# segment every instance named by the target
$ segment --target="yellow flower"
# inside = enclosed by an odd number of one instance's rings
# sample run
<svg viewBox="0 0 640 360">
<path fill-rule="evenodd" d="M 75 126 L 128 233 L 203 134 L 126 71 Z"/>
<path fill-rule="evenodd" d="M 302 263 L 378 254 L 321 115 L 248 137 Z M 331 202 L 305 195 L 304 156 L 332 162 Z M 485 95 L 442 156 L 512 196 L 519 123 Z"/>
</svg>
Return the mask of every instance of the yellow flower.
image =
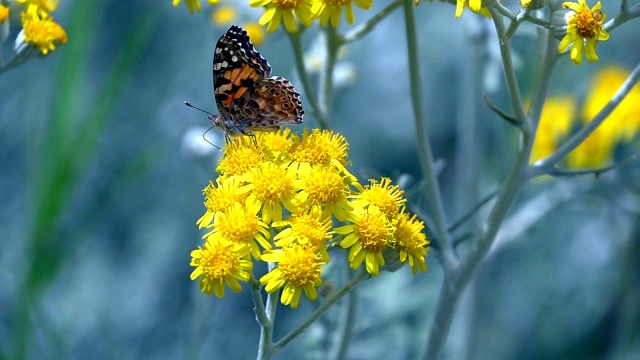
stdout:
<svg viewBox="0 0 640 360">
<path fill-rule="evenodd" d="M 214 221 L 217 214 L 232 207 L 236 203 L 243 203 L 247 197 L 247 193 L 250 189 L 246 187 L 242 187 L 240 182 L 233 178 L 225 179 L 227 178 L 218 177 L 216 181 L 218 186 L 216 187 L 211 180 L 208 185 L 203 191 L 205 198 L 204 204 L 207 209 L 206 213 L 196 222 L 200 229 L 210 225 L 212 221 Z"/>
<path fill-rule="evenodd" d="M 277 157 L 281 154 L 288 153 L 283 155 L 289 156 L 288 152 L 290 147 L 293 143 L 293 138 L 298 138 L 297 134 L 291 136 L 291 128 L 283 128 L 276 131 L 260 132 L 256 132 L 256 137 L 258 142 L 266 147 L 267 151 L 273 153 L 273 158 Z"/>
<path fill-rule="evenodd" d="M 237 17 L 237 11 L 235 7 L 231 6 L 221 6 L 215 8 L 215 10 L 211 12 L 211 19 L 212 23 L 218 26 L 225 26 L 230 24 L 234 22 Z M 255 44 L 254 38 L 250 36 L 252 40 Z"/>
<path fill-rule="evenodd" d="M 347 219 L 347 215 L 353 208 L 347 198 L 351 191 L 349 187 L 349 181 L 339 170 L 332 166 L 319 166 L 310 171 L 299 174 L 300 178 L 298 188 L 302 189 L 300 194 L 302 195 L 300 207 L 312 207 L 319 206 L 324 208 L 327 215 L 333 214 L 339 221 L 343 221 Z"/>
<path fill-rule="evenodd" d="M 22 23 L 24 34 L 24 42 L 39 49 L 43 55 L 47 55 L 49 51 L 55 50 L 55 44 L 63 44 L 67 42 L 67 35 L 65 31 L 59 24 L 55 23 L 49 15 L 40 11 L 37 5 L 30 4 L 26 11 L 21 14 Z"/>
<path fill-rule="evenodd" d="M 348 144 L 343 136 L 328 130 L 313 129 L 310 135 L 307 127 L 305 128 L 302 138 L 294 138 L 291 146 L 290 153 L 294 162 L 301 164 L 303 163 L 311 165 L 325 165 L 331 162 L 337 162 L 343 166 L 347 164 L 347 155 Z"/>
<path fill-rule="evenodd" d="M 56 10 L 59 2 L 59 0 L 18 0 L 18 3 L 27 4 L 28 7 L 32 5 L 36 6 L 38 11 L 43 15 L 47 14 Z"/>
<path fill-rule="evenodd" d="M 279 27 L 281 22 L 283 22 L 286 30 L 289 32 L 293 32 L 297 30 L 296 19 L 303 25 L 307 27 L 311 25 L 312 21 L 311 16 L 311 0 L 250 0 L 250 6 L 255 7 L 261 7 L 266 6 L 266 11 L 259 20 L 259 24 L 263 26 L 268 23 L 269 25 L 267 29 L 268 32 L 273 32 Z"/>
<path fill-rule="evenodd" d="M 249 254 L 251 250 L 246 244 L 234 243 L 218 237 L 209 237 L 203 247 L 199 247 L 198 249 L 191 252 L 191 266 L 197 267 L 190 275 L 191 280 L 195 280 L 200 277 L 199 287 L 201 291 L 210 296 L 214 291 L 218 298 L 224 297 L 224 285 L 226 284 L 232 291 L 237 292 L 241 291 L 241 286 L 238 280 L 246 282 L 250 280 L 253 264 L 250 259 Z"/>
<path fill-rule="evenodd" d="M 260 207 L 263 221 L 268 224 L 274 221 L 282 221 L 283 215 L 283 206 L 292 213 L 297 209 L 298 195 L 294 182 L 296 176 L 295 169 L 284 165 L 277 165 L 271 162 L 264 162 L 257 167 L 249 171 L 243 178 L 249 184 L 246 186 L 251 192 L 246 202 L 258 204 L 256 205 Z"/>
<path fill-rule="evenodd" d="M 256 146 L 256 140 L 250 136 L 242 136 L 236 138 L 231 142 L 227 143 L 223 149 L 224 155 L 219 162 L 216 171 L 227 176 L 241 176 L 251 169 L 258 166 L 268 158 L 262 146 Z"/>
<path fill-rule="evenodd" d="M 616 144 L 617 143 L 616 139 L 609 136 L 603 131 L 597 128 L 589 137 L 567 156 L 567 167 L 574 169 L 584 169 L 601 167 L 612 161 Z"/>
<path fill-rule="evenodd" d="M 568 136 L 570 132 L 576 113 L 577 104 L 574 96 L 558 96 L 547 99 L 544 105 L 541 115 L 535 138 L 532 151 L 531 158 L 532 163 L 551 155 Z"/>
<path fill-rule="evenodd" d="M 3 24 L 9 17 L 9 8 L 5 6 L 0 4 L 0 24 Z"/>
<path fill-rule="evenodd" d="M 355 186 L 360 188 L 361 193 L 349 197 L 354 199 L 352 205 L 362 207 L 364 208 L 370 205 L 375 205 L 386 215 L 388 219 L 395 219 L 399 212 L 400 207 L 407 201 L 402 196 L 404 192 L 396 185 L 391 185 L 391 180 L 388 178 L 382 178 L 381 182 L 371 179 L 370 184 L 362 188 L 359 184 L 355 183 Z"/>
<path fill-rule="evenodd" d="M 469 7 L 471 11 L 475 13 L 479 13 L 481 10 L 482 0 L 457 0 L 456 4 L 456 8 L 455 17 L 458 18 L 461 16 L 465 7 Z"/>
<path fill-rule="evenodd" d="M 253 204 L 242 204 L 236 203 L 233 206 L 217 215 L 214 222 L 213 230 L 204 236 L 204 238 L 215 237 L 221 237 L 232 242 L 248 244 L 251 249 L 251 255 L 258 260 L 260 259 L 260 250 L 258 247 L 258 243 L 265 249 L 271 249 L 271 245 L 269 241 L 270 233 L 268 225 L 259 219 L 256 215 L 260 207 Z"/>
<path fill-rule="evenodd" d="M 278 266 L 261 278 L 259 282 L 265 286 L 265 291 L 272 293 L 285 286 L 281 296 L 281 303 L 285 305 L 289 305 L 294 309 L 298 307 L 300 298 L 303 290 L 308 299 L 312 301 L 316 300 L 318 296 L 316 287 L 323 283 L 321 276 L 322 270 L 320 266 L 326 264 L 315 251 L 313 247 L 307 247 L 300 245 L 291 245 L 280 250 L 266 251 L 262 258 L 264 261 L 273 262 L 277 262 Z"/>
<path fill-rule="evenodd" d="M 584 0 L 578 0 L 578 4 L 567 2 L 563 3 L 563 8 L 573 10 L 574 14 L 568 17 L 567 26 L 567 33 L 558 46 L 558 52 L 563 53 L 572 45 L 570 56 L 572 61 L 576 66 L 582 63 L 582 50 L 584 49 L 588 61 L 593 62 L 598 60 L 596 49 L 597 41 L 605 41 L 609 39 L 609 34 L 604 30 L 602 25 L 607 16 L 601 10 L 601 3 L 599 0 L 591 10 Z"/>
<path fill-rule="evenodd" d="M 295 244 L 306 246 L 311 246 L 319 252 L 323 260 L 327 263 L 329 262 L 329 256 L 325 247 L 327 240 L 331 239 L 333 231 L 330 231 L 331 227 L 331 218 L 323 214 L 321 210 L 316 207 L 304 212 L 292 215 L 287 220 L 273 223 L 273 227 L 291 226 L 283 230 L 274 237 L 275 245 L 279 247 L 286 247 Z"/>
<path fill-rule="evenodd" d="M 629 141 L 637 134 L 640 129 L 640 85 L 636 85 L 625 98 L 599 127 L 580 145 L 567 156 L 567 165 L 571 168 L 594 168 L 603 166 L 613 161 L 616 145 L 621 141 Z M 604 68 L 595 75 L 591 83 L 589 91 L 586 97 L 583 109 L 583 124 L 591 121 L 609 101 L 621 86 L 629 75 L 628 71 L 618 67 L 610 66 Z"/>
<path fill-rule="evenodd" d="M 370 9 L 374 1 L 372 0 L 315 0 L 312 6 L 311 11 L 314 18 L 319 18 L 322 26 L 326 25 L 331 19 L 331 26 L 336 27 L 339 25 L 342 8 L 345 7 L 345 18 L 349 24 L 353 24 L 355 19 L 353 11 L 352 2 L 354 2 L 359 7 L 365 10 Z"/>
<path fill-rule="evenodd" d="M 355 208 L 348 216 L 347 221 L 351 222 L 352 224 L 336 228 L 335 232 L 342 235 L 345 235 L 344 239 L 340 242 L 340 246 L 344 248 L 350 248 L 348 259 L 351 269 L 356 269 L 365 261 L 366 270 L 370 274 L 376 276 L 379 272 L 380 267 L 384 266 L 385 262 L 382 252 L 389 247 L 395 246 L 394 241 L 394 237 L 395 227 L 378 207 L 372 205 L 364 209 L 360 207 Z"/>
<path fill-rule="evenodd" d="M 426 260 L 425 258 L 429 249 L 429 242 L 423 232 L 424 224 L 422 221 L 418 220 L 416 214 L 411 217 L 403 211 L 399 216 L 395 225 L 396 228 L 394 236 L 397 248 L 400 253 L 400 262 L 408 261 L 412 269 L 412 274 L 415 275 L 418 270 L 423 271 L 427 271 Z"/>
<path fill-rule="evenodd" d="M 185 0 L 185 3 L 189 10 L 189 12 L 193 14 L 195 9 L 199 12 L 203 11 L 202 10 L 202 6 L 201 8 L 200 0 Z M 207 2 L 211 5 L 216 5 L 218 2 L 218 0 L 207 0 Z M 173 6 L 175 7 L 179 5 L 181 1 L 182 0 L 173 0 Z"/>
</svg>

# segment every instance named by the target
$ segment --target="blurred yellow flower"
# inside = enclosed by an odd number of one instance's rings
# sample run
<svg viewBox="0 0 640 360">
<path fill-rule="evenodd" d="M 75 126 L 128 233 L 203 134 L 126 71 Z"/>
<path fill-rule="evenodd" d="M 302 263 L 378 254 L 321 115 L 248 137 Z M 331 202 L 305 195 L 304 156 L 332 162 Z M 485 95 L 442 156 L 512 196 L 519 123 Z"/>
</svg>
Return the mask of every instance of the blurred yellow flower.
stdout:
<svg viewBox="0 0 640 360">
<path fill-rule="evenodd" d="M 56 10 L 59 4 L 59 0 L 18 0 L 18 3 L 25 4 L 28 6 L 33 5 L 37 7 L 38 12 L 46 14 Z"/>
<path fill-rule="evenodd" d="M 545 102 L 537 129 L 531 156 L 532 163 L 551 155 L 568 136 L 577 113 L 577 106 L 576 99 L 572 96 L 558 96 L 548 98 Z"/>
<path fill-rule="evenodd" d="M 616 139 L 611 137 L 604 131 L 597 129 L 582 143 L 566 157 L 567 166 L 572 169 L 587 169 L 601 167 L 611 162 L 613 158 L 615 147 L 617 143 Z"/>
<path fill-rule="evenodd" d="M 326 25 L 330 19 L 332 27 L 336 27 L 339 25 L 342 8 L 345 7 L 345 18 L 349 24 L 353 24 L 355 20 L 352 3 L 353 1 L 360 8 L 367 10 L 371 8 L 373 4 L 373 0 L 315 0 L 312 6 L 311 11 L 314 18 L 319 18 L 322 26 Z"/>
<path fill-rule="evenodd" d="M 567 157 L 568 166 L 572 168 L 592 168 L 604 166 L 613 161 L 614 154 L 616 145 L 622 141 L 629 141 L 636 136 L 640 128 L 640 85 L 636 85 L 626 97 L 593 133 Z M 602 69 L 593 78 L 583 109 L 583 123 L 587 123 L 592 120 L 609 101 L 625 81 L 630 73 L 626 70 L 615 66 L 610 66 Z"/>
<path fill-rule="evenodd" d="M 3 24 L 9 17 L 9 8 L 5 6 L 0 4 L 0 24 Z"/>
<path fill-rule="evenodd" d="M 269 25 L 267 29 L 268 32 L 273 32 L 279 27 L 280 23 L 284 23 L 285 29 L 289 32 L 293 32 L 297 30 L 296 19 L 303 25 L 308 27 L 312 24 L 311 13 L 311 0 L 250 0 L 250 6 L 255 7 L 261 7 L 266 6 L 266 10 L 260 19 L 259 24 L 263 26 L 268 23 Z"/>
<path fill-rule="evenodd" d="M 242 26 L 246 31 L 254 45 L 258 46 L 264 42 L 266 35 L 262 27 L 258 24 L 254 22 L 245 22 Z M 279 130 L 281 131 L 286 131 L 290 132 L 290 129 Z M 267 132 L 264 134 L 269 134 L 273 132 Z"/>
<path fill-rule="evenodd" d="M 189 12 L 193 14 L 196 9 L 199 12 L 203 11 L 200 2 L 200 0 L 185 0 L 185 3 L 189 10 Z M 207 2 L 211 5 L 215 5 L 220 1 L 216 0 L 207 0 Z M 181 0 L 173 0 L 173 3 L 172 3 L 174 7 L 178 6 L 181 2 Z"/>
<path fill-rule="evenodd" d="M 586 97 L 582 116 L 585 123 L 594 118 L 623 84 L 631 72 L 617 66 L 608 66 L 599 70 L 594 77 L 591 83 L 590 89 Z M 599 127 L 598 130 L 602 129 L 611 136 L 620 139 L 627 141 L 634 137 L 640 129 L 640 85 L 636 84 L 630 92 Z"/>
<path fill-rule="evenodd" d="M 61 45 L 67 42 L 67 35 L 64 29 L 58 24 L 53 21 L 53 18 L 39 10 L 38 6 L 31 4 L 21 15 L 22 23 L 24 34 L 24 41 L 28 44 L 39 49 L 43 55 L 47 55 L 49 51 L 53 51 L 56 49 L 55 44 Z"/>
<path fill-rule="evenodd" d="M 237 11 L 235 7 L 231 6 L 222 6 L 214 8 L 215 10 L 211 12 L 211 19 L 212 23 L 218 26 L 226 26 L 234 22 L 237 17 Z M 254 38 L 249 34 L 251 39 L 255 43 Z"/>
<path fill-rule="evenodd" d="M 584 49 L 588 61 L 594 62 L 599 59 L 596 53 L 596 46 L 598 41 L 605 41 L 609 39 L 609 34 L 603 29 L 603 23 L 607 15 L 600 11 L 602 6 L 599 0 L 594 7 L 590 9 L 585 0 L 578 0 L 578 4 L 570 2 L 563 2 L 563 8 L 574 10 L 574 14 L 568 17 L 567 24 L 567 33 L 558 45 L 558 51 L 562 53 L 566 52 L 569 46 L 572 45 L 570 56 L 572 61 L 576 66 L 582 63 L 582 50 Z"/>
</svg>

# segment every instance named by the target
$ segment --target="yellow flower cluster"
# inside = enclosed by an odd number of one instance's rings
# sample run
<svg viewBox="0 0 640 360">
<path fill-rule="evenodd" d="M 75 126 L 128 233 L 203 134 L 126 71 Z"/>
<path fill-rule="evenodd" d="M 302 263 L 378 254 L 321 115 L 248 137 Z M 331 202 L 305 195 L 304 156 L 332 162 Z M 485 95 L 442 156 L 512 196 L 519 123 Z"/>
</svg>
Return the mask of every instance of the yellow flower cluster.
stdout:
<svg viewBox="0 0 640 360">
<path fill-rule="evenodd" d="M 290 32 L 296 31 L 298 22 L 307 27 L 311 25 L 313 19 L 318 19 L 321 25 L 325 25 L 330 22 L 333 27 L 339 26 L 342 10 L 344 9 L 346 21 L 350 24 L 355 22 L 353 3 L 359 8 L 367 10 L 371 8 L 373 4 L 373 0 L 250 0 L 250 6 L 255 7 L 265 7 L 265 12 L 258 23 L 263 26 L 268 24 L 267 30 L 271 32 L 275 31 L 281 24 L 284 24 L 285 29 Z M 202 8 L 199 0 L 185 0 L 185 3 L 191 13 L 195 11 L 201 12 Z M 213 18 L 214 22 L 219 23 L 221 17 L 225 20 L 229 18 L 229 7 L 226 7 L 225 12 L 218 14 L 214 13 Z M 212 5 L 218 4 L 219 0 L 206 0 Z M 173 6 L 178 6 L 182 0 L 173 0 Z"/>
<path fill-rule="evenodd" d="M 567 166 L 573 169 L 594 168 L 603 166 L 613 161 L 616 147 L 619 143 L 631 141 L 638 133 L 640 129 L 640 85 L 636 85 L 631 91 L 602 124 L 579 146 L 567 157 Z M 544 106 L 532 153 L 532 163 L 551 154 L 568 136 L 578 119 L 576 100 L 571 96 L 561 96 L 548 99 Z M 584 124 L 592 120 L 607 103 L 628 77 L 629 72 L 619 67 L 609 66 L 600 70 L 593 78 L 582 108 L 581 123 Z"/>
<path fill-rule="evenodd" d="M 355 20 L 353 8 L 353 4 L 362 9 L 369 10 L 373 4 L 373 0 L 250 0 L 250 6 L 255 7 L 266 7 L 265 12 L 259 21 L 260 26 L 268 24 L 268 31 L 273 33 L 283 22 L 285 29 L 289 32 L 293 32 L 297 30 L 297 21 L 304 26 L 310 26 L 313 19 L 318 19 L 321 25 L 325 25 L 330 22 L 333 27 L 339 26 L 343 8 L 346 20 L 349 24 L 353 24 Z"/>
<path fill-rule="evenodd" d="M 203 190 L 206 212 L 197 222 L 198 227 L 211 230 L 204 236 L 205 245 L 193 251 L 191 265 L 196 267 L 191 276 L 192 281 L 200 277 L 200 289 L 207 294 L 215 292 L 218 297 L 223 297 L 225 284 L 233 291 L 240 291 L 239 281 L 250 281 L 253 264 L 251 260 L 278 263 L 273 269 L 259 280 L 269 294 L 283 288 L 281 302 L 294 308 L 298 306 L 302 291 L 312 301 L 318 297 L 316 287 L 322 284 L 322 266 L 330 262 L 329 249 L 349 249 L 348 260 L 351 268 L 356 269 L 364 263 L 366 271 L 372 275 L 377 275 L 386 262 L 385 258 L 398 259 L 400 264 L 408 262 L 414 273 L 427 270 L 425 257 L 429 248 L 424 231 L 424 223 L 406 213 L 403 192 L 387 178 L 362 186 L 346 168 L 348 144 L 343 136 L 329 131 L 305 130 L 301 136 L 287 129 L 274 132 L 260 132 L 253 136 L 241 136 L 228 143 L 223 150 L 224 154 L 216 169 L 220 175 Z M 334 228 L 334 222 L 341 225 Z"/>
</svg>

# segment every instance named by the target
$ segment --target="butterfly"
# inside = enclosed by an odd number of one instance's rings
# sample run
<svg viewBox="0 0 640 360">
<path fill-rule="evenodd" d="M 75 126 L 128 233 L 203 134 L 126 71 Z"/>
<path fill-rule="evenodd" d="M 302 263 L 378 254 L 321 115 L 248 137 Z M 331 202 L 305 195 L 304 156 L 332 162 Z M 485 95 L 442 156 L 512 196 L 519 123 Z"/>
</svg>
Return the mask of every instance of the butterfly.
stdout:
<svg viewBox="0 0 640 360">
<path fill-rule="evenodd" d="M 213 82 L 215 99 L 220 116 L 211 115 L 210 119 L 214 127 L 222 128 L 227 135 L 252 135 L 252 131 L 274 131 L 280 129 L 283 124 L 302 124 L 304 113 L 299 95 L 289 81 L 282 77 L 271 76 L 271 66 L 254 47 L 246 31 L 239 26 L 233 25 L 217 42 L 213 58 Z"/>
</svg>

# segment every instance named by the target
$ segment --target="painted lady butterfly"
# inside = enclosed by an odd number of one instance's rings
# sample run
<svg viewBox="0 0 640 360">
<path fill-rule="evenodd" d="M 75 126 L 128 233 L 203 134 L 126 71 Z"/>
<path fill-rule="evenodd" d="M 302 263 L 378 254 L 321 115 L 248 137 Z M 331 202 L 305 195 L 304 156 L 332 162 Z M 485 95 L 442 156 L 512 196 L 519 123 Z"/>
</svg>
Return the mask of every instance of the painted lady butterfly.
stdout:
<svg viewBox="0 0 640 360">
<path fill-rule="evenodd" d="M 255 48 L 251 42 L 247 32 L 239 26 L 233 25 L 217 42 L 213 59 L 213 79 L 215 99 L 220 115 L 210 117 L 212 124 L 223 129 L 227 135 L 251 135 L 253 131 L 274 131 L 286 124 L 302 124 L 304 113 L 299 95 L 289 81 L 281 77 L 271 75 L 271 67 Z"/>
</svg>

